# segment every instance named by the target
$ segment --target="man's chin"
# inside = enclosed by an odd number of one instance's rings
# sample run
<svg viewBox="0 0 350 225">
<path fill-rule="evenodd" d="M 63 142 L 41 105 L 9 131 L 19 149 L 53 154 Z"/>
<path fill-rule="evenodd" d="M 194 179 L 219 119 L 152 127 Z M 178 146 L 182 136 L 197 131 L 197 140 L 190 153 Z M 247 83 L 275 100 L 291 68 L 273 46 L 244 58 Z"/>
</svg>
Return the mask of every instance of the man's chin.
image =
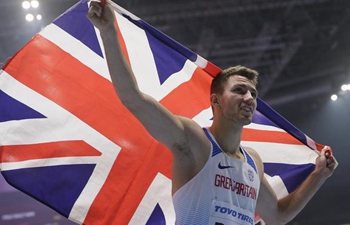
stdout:
<svg viewBox="0 0 350 225">
<path fill-rule="evenodd" d="M 248 125 L 252 123 L 252 117 L 246 117 L 246 118 L 242 120 L 244 121 L 242 121 L 244 126 Z"/>
</svg>

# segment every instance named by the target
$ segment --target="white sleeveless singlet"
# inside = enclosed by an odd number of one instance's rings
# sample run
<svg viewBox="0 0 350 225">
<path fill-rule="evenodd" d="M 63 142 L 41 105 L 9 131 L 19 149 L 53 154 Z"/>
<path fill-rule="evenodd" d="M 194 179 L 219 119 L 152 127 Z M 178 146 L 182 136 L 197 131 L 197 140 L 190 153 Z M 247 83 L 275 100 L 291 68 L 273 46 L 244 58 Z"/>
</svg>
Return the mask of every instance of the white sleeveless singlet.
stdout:
<svg viewBox="0 0 350 225">
<path fill-rule="evenodd" d="M 245 157 L 245 162 L 233 158 L 224 153 L 214 139 L 207 128 L 203 128 L 204 131 L 211 143 L 211 152 L 208 160 L 205 165 L 199 173 L 174 193 L 173 200 L 176 216 L 176 225 L 245 225 L 254 224 L 254 215 L 260 184 L 260 180 L 254 160 L 242 147 L 240 147 Z"/>
</svg>

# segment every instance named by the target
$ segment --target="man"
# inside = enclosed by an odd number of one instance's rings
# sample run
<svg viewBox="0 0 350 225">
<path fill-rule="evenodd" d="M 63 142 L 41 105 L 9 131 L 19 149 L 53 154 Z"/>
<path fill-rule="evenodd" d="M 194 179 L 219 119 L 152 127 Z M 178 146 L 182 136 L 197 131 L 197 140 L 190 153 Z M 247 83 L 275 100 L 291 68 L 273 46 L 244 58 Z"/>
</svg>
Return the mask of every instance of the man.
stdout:
<svg viewBox="0 0 350 225">
<path fill-rule="evenodd" d="M 325 157 L 325 147 L 316 161 L 315 169 L 299 188 L 285 198 L 278 200 L 272 189 L 263 175 L 264 171 L 263 164 L 259 156 L 253 149 L 240 146 L 243 126 L 251 123 L 257 104 L 258 93 L 256 89 L 258 75 L 256 71 L 240 66 L 230 68 L 222 72 L 213 80 L 210 98 L 214 117 L 212 126 L 208 128 L 202 128 L 190 119 L 174 115 L 151 97 L 141 92 L 138 87 L 134 75 L 121 51 L 117 36 L 117 30 L 114 23 L 114 13 L 108 2 L 103 8 L 98 2 L 91 2 L 87 16 L 95 27 L 99 29 L 104 46 L 109 69 L 113 84 L 119 97 L 122 102 L 144 126 L 153 137 L 168 147 L 173 156 L 172 169 L 172 190 L 177 224 L 207 224 L 224 225 L 233 224 L 252 224 L 255 210 L 267 224 L 284 224 L 293 219 L 302 209 L 329 176 L 333 173 L 335 166 L 335 160 L 331 154 Z"/>
</svg>

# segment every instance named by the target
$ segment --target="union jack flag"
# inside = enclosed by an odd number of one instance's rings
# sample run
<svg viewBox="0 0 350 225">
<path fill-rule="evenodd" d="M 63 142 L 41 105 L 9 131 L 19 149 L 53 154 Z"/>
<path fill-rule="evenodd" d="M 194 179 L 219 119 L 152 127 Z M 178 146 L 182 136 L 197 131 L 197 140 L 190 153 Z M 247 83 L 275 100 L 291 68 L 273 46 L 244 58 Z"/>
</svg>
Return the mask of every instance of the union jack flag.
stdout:
<svg viewBox="0 0 350 225">
<path fill-rule="evenodd" d="M 99 33 L 85 17 L 88 7 L 88 0 L 81 0 L 30 40 L 0 71 L 0 169 L 8 183 L 58 212 L 71 220 L 81 224 L 174 224 L 175 218 L 171 195 L 171 153 L 164 146 L 153 139 L 142 126 L 121 103 L 115 92 L 109 76 L 102 44 Z M 137 17 L 117 5 L 113 4 L 116 14 L 118 30 L 124 54 L 127 58 L 136 77 L 141 90 L 153 97 L 175 114 L 192 118 L 202 126 L 210 126 L 212 117 L 209 99 L 210 81 L 221 69 L 165 35 Z M 252 147 L 258 151 L 265 164 L 266 176 L 279 197 L 286 195 L 295 189 L 314 168 L 314 162 L 321 147 L 279 115 L 258 98 L 258 108 L 252 123 L 244 129 L 242 145 Z"/>
</svg>

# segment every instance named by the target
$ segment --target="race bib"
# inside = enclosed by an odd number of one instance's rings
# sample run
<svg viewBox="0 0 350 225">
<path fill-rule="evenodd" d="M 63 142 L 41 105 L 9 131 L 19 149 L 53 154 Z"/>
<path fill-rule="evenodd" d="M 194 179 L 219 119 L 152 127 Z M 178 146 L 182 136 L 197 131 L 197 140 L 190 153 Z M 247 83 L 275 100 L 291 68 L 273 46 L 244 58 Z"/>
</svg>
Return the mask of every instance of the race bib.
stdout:
<svg viewBox="0 0 350 225">
<path fill-rule="evenodd" d="M 211 207 L 210 217 L 209 221 L 209 225 L 253 225 L 254 223 L 254 214 L 248 210 L 242 209 L 236 206 L 229 203 L 215 200 L 213 200 Z"/>
</svg>

